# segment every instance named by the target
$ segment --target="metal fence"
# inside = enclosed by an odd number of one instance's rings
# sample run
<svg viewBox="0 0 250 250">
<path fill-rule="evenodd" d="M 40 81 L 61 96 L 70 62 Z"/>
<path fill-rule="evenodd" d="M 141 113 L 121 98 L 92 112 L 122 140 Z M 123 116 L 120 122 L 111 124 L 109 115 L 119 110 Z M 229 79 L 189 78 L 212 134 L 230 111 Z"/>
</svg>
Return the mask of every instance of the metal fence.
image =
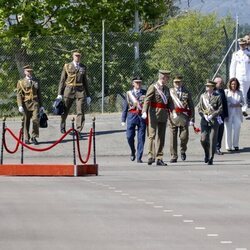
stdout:
<svg viewBox="0 0 250 250">
<path fill-rule="evenodd" d="M 27 64 L 33 65 L 34 73 L 41 83 L 43 102 L 48 114 L 52 109 L 52 104 L 57 95 L 57 91 L 61 73 L 64 64 L 72 60 L 72 51 L 77 48 L 83 53 L 82 62 L 86 64 L 89 83 L 92 100 L 91 104 L 88 108 L 87 112 L 120 112 L 125 92 L 131 87 L 131 79 L 133 75 L 142 75 L 144 88 L 147 88 L 153 81 L 157 79 L 157 72 L 160 67 L 172 70 L 174 74 L 181 74 L 184 78 L 185 83 L 192 93 L 195 101 L 197 103 L 198 97 L 204 88 L 204 83 L 207 78 L 211 79 L 227 50 L 234 38 L 232 37 L 225 43 L 217 44 L 204 54 L 199 54 L 199 50 L 191 44 L 187 47 L 179 45 L 179 48 L 158 49 L 158 43 L 164 33 L 161 32 L 136 34 L 134 33 L 111 33 L 105 34 L 104 49 L 102 49 L 102 34 L 83 34 L 75 36 L 37 37 L 28 41 L 20 39 L 14 40 L 11 44 L 3 39 L 0 43 L 0 116 L 13 116 L 18 115 L 15 90 L 17 81 L 23 77 L 23 72 L 22 67 Z M 228 76 L 228 66 L 231 54 L 230 52 L 228 57 L 223 64 L 219 72 L 226 80 Z M 135 59 L 135 42 L 139 43 L 139 58 Z M 102 61 L 104 58 L 104 67 L 102 67 Z"/>
</svg>

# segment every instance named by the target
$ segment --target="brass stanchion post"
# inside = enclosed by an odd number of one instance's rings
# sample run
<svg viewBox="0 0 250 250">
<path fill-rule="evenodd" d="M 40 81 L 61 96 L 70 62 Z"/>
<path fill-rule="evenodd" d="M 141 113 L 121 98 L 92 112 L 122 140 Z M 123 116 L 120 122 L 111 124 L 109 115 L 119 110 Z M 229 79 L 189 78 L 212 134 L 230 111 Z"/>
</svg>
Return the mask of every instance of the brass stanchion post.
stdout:
<svg viewBox="0 0 250 250">
<path fill-rule="evenodd" d="M 2 133 L 2 137 L 1 148 L 1 166 L 3 163 L 3 152 L 4 146 L 3 145 L 4 141 L 5 129 L 5 125 L 6 117 L 3 117 Z"/>
<path fill-rule="evenodd" d="M 95 166 L 96 164 L 96 147 L 95 132 L 95 122 L 96 118 L 94 116 L 92 119 L 93 136 L 93 159 Z"/>
</svg>

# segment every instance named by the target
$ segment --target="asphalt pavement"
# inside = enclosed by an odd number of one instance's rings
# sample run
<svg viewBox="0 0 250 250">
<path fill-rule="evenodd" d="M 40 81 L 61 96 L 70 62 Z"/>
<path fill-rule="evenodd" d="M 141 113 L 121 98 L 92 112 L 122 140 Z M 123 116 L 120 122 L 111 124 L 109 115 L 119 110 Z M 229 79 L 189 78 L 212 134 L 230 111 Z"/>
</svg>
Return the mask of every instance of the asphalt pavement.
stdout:
<svg viewBox="0 0 250 250">
<path fill-rule="evenodd" d="M 96 139 L 97 161 L 99 168 L 99 176 L 75 177 L 22 177 L 0 176 L 0 211 L 1 215 L 0 234 L 0 249 L 7 250 L 77 249 L 92 250 L 173 250 L 250 250 L 250 136 L 249 132 L 250 120 L 243 120 L 240 141 L 240 151 L 231 153 L 225 152 L 224 141 L 222 149 L 224 155 L 216 155 L 213 166 L 206 165 L 203 161 L 204 157 L 200 142 L 200 136 L 190 130 L 190 139 L 187 152 L 187 158 L 185 162 L 179 158 L 177 163 L 169 163 L 170 158 L 167 129 L 164 160 L 169 164 L 165 167 L 147 166 L 146 146 L 142 164 L 130 161 L 129 150 L 126 140 L 125 128 L 120 125 L 120 114 L 97 114 L 87 115 L 83 138 L 80 142 L 82 157 L 86 155 L 88 143 L 88 133 L 92 125 L 92 116 L 96 117 Z M 44 152 L 35 152 L 24 149 L 24 163 L 73 163 L 72 136 L 68 135 L 61 143 L 52 149 Z M 49 127 L 40 130 L 39 144 L 36 148 L 47 148 L 61 137 L 59 129 L 59 116 L 49 116 Z M 20 150 L 15 154 L 9 154 L 4 150 L 3 163 L 20 163 Z M 21 125 L 21 118 L 7 119 L 6 125 L 17 135 Z M 15 141 L 6 133 L 6 142 L 12 150 L 15 146 Z M 71 127 L 71 116 L 68 120 L 67 129 Z M 93 152 L 89 162 L 93 163 Z M 2 136 L 2 122 L 0 132 Z M 196 124 L 200 124 L 198 118 Z"/>
</svg>

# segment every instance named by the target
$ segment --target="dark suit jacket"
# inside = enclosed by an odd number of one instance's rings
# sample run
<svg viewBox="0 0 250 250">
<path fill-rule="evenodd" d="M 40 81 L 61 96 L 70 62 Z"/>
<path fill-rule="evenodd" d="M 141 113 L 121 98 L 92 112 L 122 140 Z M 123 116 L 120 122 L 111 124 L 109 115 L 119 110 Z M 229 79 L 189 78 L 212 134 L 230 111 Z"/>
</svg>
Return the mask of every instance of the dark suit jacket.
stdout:
<svg viewBox="0 0 250 250">
<path fill-rule="evenodd" d="M 227 98 L 226 98 L 224 89 L 217 89 L 216 92 L 217 93 L 220 95 L 222 103 L 223 111 L 221 115 L 221 116 L 223 120 L 228 117 L 228 111 Z"/>
</svg>

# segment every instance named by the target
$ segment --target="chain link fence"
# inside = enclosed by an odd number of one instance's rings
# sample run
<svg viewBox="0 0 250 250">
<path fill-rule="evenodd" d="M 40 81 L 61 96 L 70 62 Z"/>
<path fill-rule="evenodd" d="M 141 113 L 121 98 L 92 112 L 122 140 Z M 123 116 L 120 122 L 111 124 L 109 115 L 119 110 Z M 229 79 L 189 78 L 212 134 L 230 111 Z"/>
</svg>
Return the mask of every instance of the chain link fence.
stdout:
<svg viewBox="0 0 250 250">
<path fill-rule="evenodd" d="M 204 89 L 204 84 L 207 78 L 211 79 L 221 62 L 234 38 L 233 36 L 229 39 L 223 41 L 219 44 L 210 45 L 208 50 L 201 54 L 197 46 L 191 43 L 186 46 L 182 46 L 182 41 L 173 41 L 165 48 L 160 46 L 160 42 L 163 36 L 169 35 L 162 32 L 149 32 L 140 34 L 134 33 L 111 33 L 105 34 L 105 51 L 102 50 L 102 34 L 85 34 L 73 36 L 40 37 L 34 38 L 28 41 L 21 39 L 14 40 L 11 44 L 3 39 L 0 42 L 0 116 L 14 116 L 18 115 L 15 90 L 17 81 L 23 77 L 23 66 L 29 63 L 33 67 L 35 76 L 39 79 L 41 83 L 43 102 L 45 108 L 49 114 L 52 109 L 52 104 L 57 95 L 57 91 L 61 73 L 64 64 L 72 61 L 72 50 L 79 49 L 82 53 L 82 62 L 86 64 L 90 90 L 92 101 L 86 112 L 90 113 L 97 112 L 120 112 L 122 108 L 122 104 L 125 93 L 131 86 L 131 79 L 133 75 L 142 75 L 144 88 L 146 88 L 157 79 L 157 73 L 159 68 L 169 69 L 175 74 L 183 75 L 185 83 L 193 95 L 193 98 L 196 104 L 199 96 Z M 218 73 L 226 80 L 228 79 L 228 70 L 231 53 L 230 53 Z M 135 59 L 135 42 L 139 43 L 139 58 Z M 102 60 L 104 57 L 104 72 L 102 72 Z M 169 86 L 173 86 L 170 81 Z M 75 113 L 74 108 L 71 113 Z"/>
</svg>

